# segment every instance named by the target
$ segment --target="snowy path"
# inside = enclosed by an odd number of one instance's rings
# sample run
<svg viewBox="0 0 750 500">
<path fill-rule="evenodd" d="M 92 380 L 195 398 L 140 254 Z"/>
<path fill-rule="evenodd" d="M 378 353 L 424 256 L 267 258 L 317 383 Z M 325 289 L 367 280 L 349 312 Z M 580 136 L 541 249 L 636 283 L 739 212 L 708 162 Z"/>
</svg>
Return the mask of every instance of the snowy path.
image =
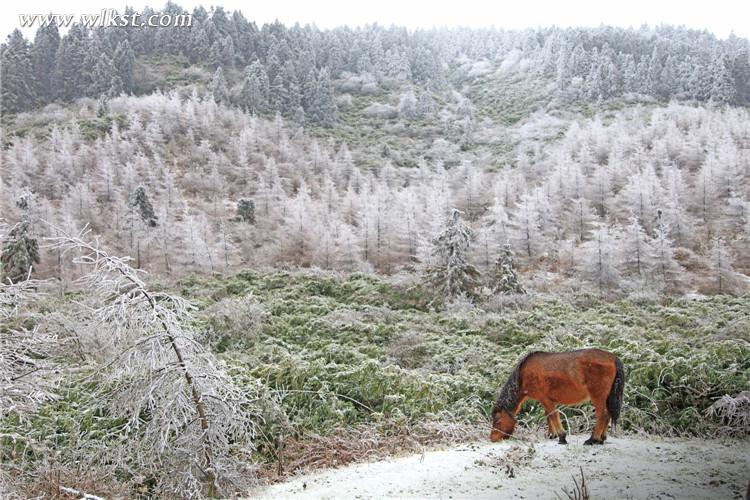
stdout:
<svg viewBox="0 0 750 500">
<path fill-rule="evenodd" d="M 533 446 L 519 441 L 469 444 L 454 448 L 376 462 L 353 465 L 338 469 L 315 472 L 253 492 L 251 496 L 265 498 L 468 498 L 476 499 L 521 498 L 527 499 L 564 497 L 563 488 L 572 488 L 574 474 L 578 477 L 582 465 L 592 499 L 725 499 L 742 498 L 750 475 L 750 440 L 719 441 L 647 438 L 641 436 L 610 438 L 605 446 L 585 447 L 581 445 L 587 436 L 568 436 L 569 446 L 561 446 L 552 441 L 534 442 Z"/>
</svg>

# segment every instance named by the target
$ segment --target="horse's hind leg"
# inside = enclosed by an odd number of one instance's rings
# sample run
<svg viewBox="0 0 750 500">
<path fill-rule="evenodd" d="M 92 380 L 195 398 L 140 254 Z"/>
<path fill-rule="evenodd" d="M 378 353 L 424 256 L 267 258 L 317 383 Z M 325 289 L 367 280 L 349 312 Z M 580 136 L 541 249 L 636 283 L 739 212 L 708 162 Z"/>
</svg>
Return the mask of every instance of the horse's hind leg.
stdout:
<svg viewBox="0 0 750 500">
<path fill-rule="evenodd" d="M 606 430 L 610 420 L 610 417 L 606 407 L 606 400 L 601 400 L 597 399 L 597 400 L 592 401 L 595 407 L 596 419 L 596 423 L 592 435 L 588 440 L 584 442 L 584 445 L 603 444 L 606 437 Z"/>
<path fill-rule="evenodd" d="M 557 437 L 560 444 L 567 444 L 565 431 L 560 421 L 559 414 L 555 407 L 554 403 L 550 401 L 541 402 L 546 412 L 548 423 L 548 437 L 554 438 Z"/>
</svg>

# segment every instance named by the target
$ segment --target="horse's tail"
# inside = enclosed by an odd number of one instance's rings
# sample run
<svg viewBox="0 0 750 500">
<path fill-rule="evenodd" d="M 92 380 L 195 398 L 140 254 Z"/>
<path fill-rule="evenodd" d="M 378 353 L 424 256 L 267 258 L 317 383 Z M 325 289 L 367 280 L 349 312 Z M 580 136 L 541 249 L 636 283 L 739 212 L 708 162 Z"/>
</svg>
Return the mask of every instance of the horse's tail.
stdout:
<svg viewBox="0 0 750 500">
<path fill-rule="evenodd" d="M 616 369 L 616 374 L 611 389 L 607 398 L 607 409 L 611 419 L 613 432 L 616 428 L 616 423 L 619 417 L 622 406 L 625 377 L 623 364 L 620 359 L 615 356 L 614 360 Z"/>
</svg>

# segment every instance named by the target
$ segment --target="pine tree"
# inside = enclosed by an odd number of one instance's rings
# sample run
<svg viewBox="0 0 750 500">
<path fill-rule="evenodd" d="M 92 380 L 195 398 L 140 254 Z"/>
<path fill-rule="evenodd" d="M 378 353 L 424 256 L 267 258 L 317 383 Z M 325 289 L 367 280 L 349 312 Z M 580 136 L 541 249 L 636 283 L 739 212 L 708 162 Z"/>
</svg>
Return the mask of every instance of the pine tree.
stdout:
<svg viewBox="0 0 750 500">
<path fill-rule="evenodd" d="M 190 31 L 187 50 L 191 62 L 195 63 L 207 61 L 210 53 L 210 44 L 206 29 L 203 23 L 194 17 L 194 24 Z"/>
<path fill-rule="evenodd" d="M 737 95 L 731 67 L 731 62 L 726 54 L 720 54 L 713 58 L 710 70 L 711 87 L 709 93 L 710 100 L 717 103 L 726 104 L 735 103 Z"/>
<path fill-rule="evenodd" d="M 437 106 L 434 99 L 432 95 L 429 91 L 424 91 L 419 97 L 417 103 L 417 115 L 420 117 L 429 117 L 435 114 L 437 110 Z"/>
<path fill-rule="evenodd" d="M 36 93 L 41 103 L 47 103 L 53 101 L 56 95 L 54 84 L 54 71 L 56 54 L 60 43 L 60 37 L 57 24 L 54 21 L 48 25 L 40 27 L 36 33 L 33 46 L 31 50 L 31 62 L 37 86 Z"/>
<path fill-rule="evenodd" d="M 235 63 L 235 53 L 234 44 L 233 40 L 229 34 L 222 41 L 221 46 L 220 59 L 222 64 L 228 66 L 233 67 Z"/>
<path fill-rule="evenodd" d="M 316 123 L 325 127 L 331 127 L 336 121 L 337 110 L 335 102 L 332 84 L 327 69 L 323 68 L 319 72 L 312 109 L 308 113 L 309 118 Z"/>
<path fill-rule="evenodd" d="M 251 113 L 258 114 L 264 112 L 267 108 L 267 104 L 259 81 L 257 76 L 253 74 L 246 74 L 240 93 L 240 106 L 245 110 Z"/>
<path fill-rule="evenodd" d="M 11 280 L 15 282 L 26 278 L 32 270 L 33 265 L 40 263 L 39 249 L 37 240 L 32 236 L 29 220 L 22 220 L 11 229 L 3 246 L 0 256 L 0 275 L 3 281 Z"/>
<path fill-rule="evenodd" d="M 626 272 L 634 276 L 641 277 L 651 270 L 653 259 L 653 254 L 649 239 L 637 217 L 631 216 L 629 220 L 629 224 L 625 230 L 622 244 L 623 266 Z"/>
<path fill-rule="evenodd" d="M 131 207 L 137 209 L 142 221 L 151 227 L 157 227 L 157 216 L 155 215 L 153 207 L 143 187 L 142 186 L 138 186 L 132 195 L 131 200 Z"/>
<path fill-rule="evenodd" d="M 97 97 L 102 94 L 108 94 L 111 88 L 113 78 L 116 74 L 112 60 L 108 57 L 106 53 L 101 53 L 91 73 L 91 83 L 87 89 L 87 94 L 93 96 Z"/>
<path fill-rule="evenodd" d="M 236 213 L 234 220 L 238 222 L 246 222 L 250 224 L 255 224 L 255 204 L 253 200 L 243 198 L 237 202 Z"/>
<path fill-rule="evenodd" d="M 16 203 L 22 214 L 21 221 L 10 230 L 0 252 L 0 278 L 4 281 L 10 280 L 15 282 L 26 278 L 32 271 L 33 265 L 40 263 L 39 245 L 32 232 L 30 198 L 29 194 L 23 194 Z"/>
<path fill-rule="evenodd" d="M 492 289 L 494 293 L 505 294 L 526 294 L 524 287 L 519 282 L 515 267 L 513 252 L 509 243 L 505 243 L 503 247 L 500 255 L 496 261 L 494 266 L 492 279 L 493 283 Z"/>
<path fill-rule="evenodd" d="M 403 118 L 409 120 L 414 119 L 418 117 L 417 105 L 417 101 L 414 93 L 412 90 L 408 90 L 405 94 L 402 95 L 399 104 L 399 115 Z"/>
<path fill-rule="evenodd" d="M 212 80 L 209 86 L 209 89 L 216 103 L 221 104 L 228 104 L 229 100 L 229 93 L 221 66 L 219 66 L 216 71 Z"/>
<path fill-rule="evenodd" d="M 478 271 L 467 261 L 472 234 L 471 229 L 461 221 L 460 212 L 453 208 L 446 225 L 438 237 L 433 240 L 433 254 L 438 261 L 430 273 L 432 281 L 447 298 L 455 298 L 466 295 L 471 297 L 477 284 Z"/>
<path fill-rule="evenodd" d="M 0 49 L 0 64 L 2 68 L 2 78 L 0 78 L 2 105 L 4 113 L 14 113 L 32 108 L 36 102 L 36 82 L 29 50 L 29 44 L 17 28 L 9 36 L 6 43 Z"/>
<path fill-rule="evenodd" d="M 121 88 L 121 92 L 129 93 L 134 91 L 133 72 L 135 61 L 135 55 L 127 39 L 119 42 L 115 51 L 113 61 L 116 74 L 114 78 L 119 78 Z M 110 95 L 114 92 L 111 88 Z"/>
<path fill-rule="evenodd" d="M 87 29 L 75 23 L 60 42 L 56 58 L 55 79 L 57 83 L 57 97 L 67 102 L 83 95 L 86 89 L 86 75 L 91 69 L 86 70 L 85 64 L 89 40 Z"/>
</svg>

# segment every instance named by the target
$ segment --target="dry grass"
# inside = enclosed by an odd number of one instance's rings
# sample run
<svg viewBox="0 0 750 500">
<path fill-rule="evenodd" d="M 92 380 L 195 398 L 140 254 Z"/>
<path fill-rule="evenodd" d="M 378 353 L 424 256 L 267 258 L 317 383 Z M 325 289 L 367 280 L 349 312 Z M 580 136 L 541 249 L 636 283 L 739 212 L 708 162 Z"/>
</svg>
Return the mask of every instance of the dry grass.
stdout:
<svg viewBox="0 0 750 500">
<path fill-rule="evenodd" d="M 425 451 L 425 447 L 440 444 L 455 444 L 487 437 L 476 428 L 457 424 L 453 425 L 439 425 L 431 423 L 419 427 L 394 429 L 394 433 L 386 435 L 367 426 L 360 426 L 353 429 L 345 428 L 325 436 L 310 434 L 298 439 L 289 437 L 276 449 L 277 463 L 269 463 L 258 469 L 258 475 L 271 482 L 277 482 L 297 474 L 317 469 L 341 467 L 348 464 Z"/>
<path fill-rule="evenodd" d="M 590 500 L 590 494 L 586 482 L 585 476 L 581 466 L 580 469 L 580 482 L 574 475 L 573 479 L 574 485 L 569 491 L 566 487 L 563 490 L 565 497 L 562 497 L 556 494 L 556 498 L 560 499 L 577 500 Z"/>
</svg>

